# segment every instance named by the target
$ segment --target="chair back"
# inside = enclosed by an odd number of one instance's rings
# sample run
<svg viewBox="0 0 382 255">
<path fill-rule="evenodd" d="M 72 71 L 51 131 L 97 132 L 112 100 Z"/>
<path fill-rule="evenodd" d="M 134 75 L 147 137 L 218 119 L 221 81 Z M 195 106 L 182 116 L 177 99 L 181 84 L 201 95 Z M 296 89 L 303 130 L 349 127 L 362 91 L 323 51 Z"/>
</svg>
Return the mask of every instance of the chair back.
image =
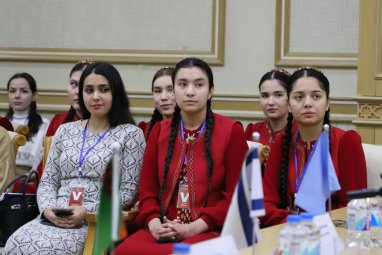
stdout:
<svg viewBox="0 0 382 255">
<path fill-rule="evenodd" d="M 45 136 L 43 140 L 43 150 L 42 165 L 42 169 L 44 169 L 47 161 L 48 156 L 52 143 L 53 136 Z"/>
<path fill-rule="evenodd" d="M 362 145 L 365 156 L 366 161 L 367 173 L 367 187 L 370 188 L 378 188 L 382 187 L 381 172 L 382 174 L 382 146 L 380 145 L 369 144 L 363 143 Z"/>
</svg>

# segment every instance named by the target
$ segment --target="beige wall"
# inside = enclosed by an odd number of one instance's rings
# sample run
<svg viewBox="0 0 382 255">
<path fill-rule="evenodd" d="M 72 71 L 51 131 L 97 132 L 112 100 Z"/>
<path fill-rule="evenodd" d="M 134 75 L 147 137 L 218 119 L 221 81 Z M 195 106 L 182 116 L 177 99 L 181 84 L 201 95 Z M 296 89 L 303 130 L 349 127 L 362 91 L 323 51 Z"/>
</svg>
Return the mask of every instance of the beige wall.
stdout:
<svg viewBox="0 0 382 255">
<path fill-rule="evenodd" d="M 258 95 L 257 84 L 262 74 L 274 66 L 275 44 L 275 16 L 276 0 L 226 0 L 225 46 L 225 62 L 223 66 L 212 66 L 215 77 L 215 94 L 224 96 L 228 95 L 233 96 L 236 101 L 257 99 L 253 96 Z M 15 73 L 23 71 L 29 72 L 36 78 L 39 88 L 49 90 L 62 90 L 66 89 L 69 71 L 73 64 L 66 63 L 0 62 L 0 88 L 5 88 L 8 78 Z M 149 93 L 151 78 L 155 71 L 161 65 L 133 64 L 126 65 L 118 64 L 116 66 L 122 75 L 128 92 L 139 95 Z M 349 100 L 356 96 L 357 70 L 344 68 L 342 69 L 323 69 L 332 84 L 332 97 L 342 97 L 349 105 Z M 243 109 L 245 111 L 242 117 L 238 111 L 229 115 L 246 122 L 255 120 L 250 116 L 261 116 L 259 109 Z M 136 115 L 138 120 L 149 117 L 141 115 L 142 112 L 146 114 L 152 110 L 147 108 Z M 0 110 L 4 111 L 6 105 L 4 92 L 0 104 Z M 345 128 L 353 128 L 349 121 L 340 121 Z M 46 116 L 51 116 L 52 112 L 42 112 Z M 291 72 L 294 68 L 288 68 Z M 247 104 L 247 108 L 253 107 Z M 347 118 L 351 117 L 352 112 Z"/>
</svg>

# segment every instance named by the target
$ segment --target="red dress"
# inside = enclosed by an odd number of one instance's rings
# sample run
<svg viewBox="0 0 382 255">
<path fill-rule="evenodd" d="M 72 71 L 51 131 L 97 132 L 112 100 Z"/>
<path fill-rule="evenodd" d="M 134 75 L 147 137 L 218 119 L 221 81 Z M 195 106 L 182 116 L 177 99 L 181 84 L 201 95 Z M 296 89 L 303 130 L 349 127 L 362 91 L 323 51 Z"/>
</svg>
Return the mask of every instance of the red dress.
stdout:
<svg viewBox="0 0 382 255">
<path fill-rule="evenodd" d="M 57 131 L 58 127 L 64 123 L 69 113 L 70 112 L 66 111 L 64 113 L 58 114 L 55 115 L 50 122 L 49 126 L 46 133 L 46 136 L 54 136 L 55 132 Z M 74 115 L 73 120 L 71 121 L 76 121 L 79 119 L 77 115 Z"/>
<path fill-rule="evenodd" d="M 245 131 L 245 135 L 247 140 L 249 141 L 253 141 L 252 135 L 254 132 L 258 132 L 260 134 L 260 138 L 259 142 L 263 145 L 268 145 L 270 146 L 275 142 L 276 138 L 285 130 L 273 131 L 270 126 L 269 120 L 265 120 L 265 121 L 254 123 L 249 123 Z M 298 127 L 296 121 L 294 121 L 293 124 L 292 128 L 292 132 L 296 131 Z"/>
<path fill-rule="evenodd" d="M 147 140 L 148 132 L 150 125 L 151 122 L 150 121 L 146 122 L 143 121 L 139 122 L 138 127 L 141 128 L 144 134 L 145 139 Z"/>
<path fill-rule="evenodd" d="M 360 136 L 353 130 L 346 131 L 332 126 L 330 135 L 331 143 L 331 155 L 333 164 L 342 190 L 336 192 L 331 196 L 332 202 L 332 209 L 346 207 L 348 200 L 346 196 L 346 192 L 352 190 L 366 188 L 367 184 L 366 164 L 361 142 Z M 279 173 L 282 156 L 282 142 L 284 133 L 276 139 L 267 162 L 265 173 L 263 180 L 264 196 L 266 215 L 261 218 L 262 226 L 271 226 L 277 224 L 284 223 L 287 215 L 292 213 L 285 208 L 279 208 L 280 201 L 279 190 L 280 185 L 279 180 Z M 294 158 L 294 141 L 295 133 L 293 133 L 289 158 L 287 190 L 288 194 L 288 203 L 295 194 L 296 174 Z M 310 152 L 312 144 L 305 143 L 298 137 L 296 151 L 299 170 L 303 168 Z"/>
<path fill-rule="evenodd" d="M 235 187 L 241 171 L 241 167 L 245 154 L 248 149 L 242 127 L 240 123 L 216 114 L 214 114 L 215 121 L 211 139 L 211 150 L 213 161 L 213 170 L 208 197 L 206 197 L 208 187 L 207 166 L 205 155 L 205 132 L 187 144 L 182 138 L 179 130 L 175 140 L 174 149 L 166 181 L 166 187 L 163 194 L 162 203 L 168 219 L 173 220 L 177 217 L 176 199 L 178 195 L 178 181 L 182 168 L 185 153 L 187 153 L 188 161 L 187 165 L 191 221 L 201 219 L 205 221 L 209 228 L 209 232 L 202 233 L 182 241 L 188 243 L 193 243 L 217 237 L 221 231 Z M 139 186 L 139 213 L 136 221 L 145 227 L 153 218 L 160 218 L 160 207 L 158 201 L 158 192 L 163 179 L 164 164 L 168 145 L 168 139 L 171 128 L 171 119 L 162 121 L 153 128 L 148 141 L 144 157 Z M 156 240 L 147 229 L 143 229 L 129 237 L 116 249 L 115 254 L 171 254 L 173 244 L 158 244 Z"/>
<path fill-rule="evenodd" d="M 12 123 L 5 117 L 1 117 L 0 115 L 0 126 L 1 126 L 8 131 L 14 131 L 14 129 Z"/>
</svg>

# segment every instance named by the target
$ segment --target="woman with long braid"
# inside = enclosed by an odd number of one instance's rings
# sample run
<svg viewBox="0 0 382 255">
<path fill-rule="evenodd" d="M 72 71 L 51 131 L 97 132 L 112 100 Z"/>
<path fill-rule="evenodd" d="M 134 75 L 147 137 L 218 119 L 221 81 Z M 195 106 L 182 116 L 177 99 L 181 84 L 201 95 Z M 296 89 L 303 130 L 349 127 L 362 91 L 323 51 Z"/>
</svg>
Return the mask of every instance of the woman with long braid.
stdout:
<svg viewBox="0 0 382 255">
<path fill-rule="evenodd" d="M 139 211 L 137 222 L 146 227 L 129 237 L 116 249 L 115 254 L 137 254 L 141 255 L 150 254 L 171 254 L 173 245 L 165 242 L 178 242 L 193 243 L 216 237 L 220 234 L 233 193 L 239 176 L 242 163 L 246 152 L 248 148 L 246 142 L 242 125 L 238 122 L 213 113 L 211 109 L 211 101 L 214 87 L 212 70 L 204 61 L 198 58 L 185 58 L 176 65 L 172 78 L 177 105 L 172 119 L 162 121 L 155 125 L 150 135 L 144 157 L 139 186 Z"/>
<path fill-rule="evenodd" d="M 347 202 L 346 192 L 350 190 L 366 188 L 367 184 L 366 173 L 366 165 L 360 137 L 354 130 L 345 131 L 330 125 L 329 112 L 329 81 L 321 71 L 311 66 L 305 66 L 296 70 L 289 78 L 287 89 L 289 109 L 288 123 L 285 132 L 276 139 L 268 159 L 263 182 L 266 214 L 262 219 L 262 226 L 269 226 L 285 222 L 286 215 L 293 213 L 298 213 L 303 210 L 294 204 L 294 199 L 300 185 L 304 180 L 305 172 L 320 169 L 307 168 L 315 149 L 315 143 L 322 131 L 324 123 L 330 126 L 329 132 L 330 148 L 331 156 L 341 189 L 331 195 L 332 209 L 346 206 Z M 297 132 L 292 132 L 292 124 L 293 118 L 298 122 L 298 128 Z"/>
<path fill-rule="evenodd" d="M 175 104 L 175 98 L 173 90 L 172 78 L 171 77 L 174 70 L 174 66 L 167 66 L 158 70 L 155 74 L 152 80 L 152 85 L 151 90 L 153 95 L 153 99 L 155 106 L 153 113 L 149 122 L 142 121 L 138 125 L 144 132 L 146 140 L 148 140 L 149 135 L 156 122 L 166 119 L 171 118 L 174 112 Z"/>
</svg>

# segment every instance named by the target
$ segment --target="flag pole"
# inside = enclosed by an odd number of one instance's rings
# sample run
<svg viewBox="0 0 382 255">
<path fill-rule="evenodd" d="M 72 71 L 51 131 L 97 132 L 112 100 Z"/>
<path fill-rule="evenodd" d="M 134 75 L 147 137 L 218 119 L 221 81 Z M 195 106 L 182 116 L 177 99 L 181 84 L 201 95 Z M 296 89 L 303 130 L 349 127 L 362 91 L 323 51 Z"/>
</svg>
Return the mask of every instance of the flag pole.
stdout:
<svg viewBox="0 0 382 255">
<path fill-rule="evenodd" d="M 255 255 L 255 251 L 256 237 L 256 231 L 257 225 L 256 227 L 257 221 L 257 217 L 253 217 L 252 219 L 253 223 L 253 231 L 252 229 L 253 235 L 252 255 Z M 253 131 L 252 136 L 253 141 L 257 143 L 255 146 L 258 150 L 259 147 L 258 145 L 260 138 L 260 134 L 258 132 L 254 132 Z M 253 172 L 252 174 L 254 174 Z M 251 188 L 253 188 L 252 186 Z"/>
<path fill-rule="evenodd" d="M 114 246 L 117 241 L 118 241 L 119 221 L 119 187 L 119 171 L 118 167 L 120 160 L 120 148 L 119 144 L 116 143 L 112 145 L 112 150 L 113 154 L 112 159 L 113 159 L 112 172 L 112 222 L 111 226 L 112 240 L 112 244 L 111 253 L 113 254 L 114 250 Z"/>
<path fill-rule="evenodd" d="M 329 151 L 329 143 L 328 139 L 329 135 L 329 125 L 327 124 L 326 123 L 323 127 L 325 134 L 325 145 L 328 147 L 324 149 L 326 150 L 327 148 Z M 331 195 L 329 191 L 328 204 L 328 212 L 331 219 L 332 219 L 332 215 L 331 210 L 332 206 Z M 326 169 L 324 169 L 326 175 L 329 176 L 328 170 L 329 172 L 328 166 L 328 162 L 324 162 L 324 166 L 326 166 Z M 326 159 L 329 160 L 330 154 L 329 152 L 329 157 Z"/>
</svg>

